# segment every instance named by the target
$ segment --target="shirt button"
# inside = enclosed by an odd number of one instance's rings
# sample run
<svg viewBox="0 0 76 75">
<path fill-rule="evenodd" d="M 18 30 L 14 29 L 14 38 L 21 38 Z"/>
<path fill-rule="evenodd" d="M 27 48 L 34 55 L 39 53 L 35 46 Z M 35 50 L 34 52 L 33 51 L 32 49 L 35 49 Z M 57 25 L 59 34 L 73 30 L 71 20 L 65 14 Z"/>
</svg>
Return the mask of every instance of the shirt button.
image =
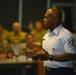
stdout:
<svg viewBox="0 0 76 75">
<path fill-rule="evenodd" d="M 55 51 L 55 48 L 52 48 L 52 51 Z"/>
</svg>

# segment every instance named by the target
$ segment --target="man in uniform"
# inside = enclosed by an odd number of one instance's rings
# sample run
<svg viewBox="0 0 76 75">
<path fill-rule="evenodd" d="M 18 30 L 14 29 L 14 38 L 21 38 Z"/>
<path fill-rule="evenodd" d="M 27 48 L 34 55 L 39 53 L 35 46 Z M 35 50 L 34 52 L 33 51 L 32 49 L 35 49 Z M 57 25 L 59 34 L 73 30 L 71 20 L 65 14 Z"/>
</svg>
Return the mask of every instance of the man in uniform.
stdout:
<svg viewBox="0 0 76 75">
<path fill-rule="evenodd" d="M 13 54 L 13 51 L 9 43 L 7 42 L 9 41 L 4 40 L 0 40 L 0 60 L 5 60 L 7 58 L 12 58 Z"/>
<path fill-rule="evenodd" d="M 35 37 L 35 39 L 36 41 L 41 43 L 42 41 L 42 39 L 44 35 L 46 32 L 45 28 L 44 30 L 43 27 L 42 22 L 40 21 L 36 21 L 35 24 L 35 29 L 31 31 L 31 35 L 32 33 Z"/>
<path fill-rule="evenodd" d="M 3 28 L 1 24 L 0 25 L 0 40 L 8 40 L 8 38 L 9 32 Z"/>
<path fill-rule="evenodd" d="M 34 35 L 29 33 L 28 35 L 27 33 L 25 40 L 26 38 L 26 41 L 23 45 L 21 49 L 21 50 L 20 54 L 23 55 L 26 50 L 30 50 L 37 49 L 36 53 L 37 52 L 40 50 L 41 50 L 41 43 L 40 42 L 36 42 L 35 39 Z"/>
<path fill-rule="evenodd" d="M 40 59 L 46 58 L 46 61 L 44 61 L 44 65 L 46 69 L 45 74 L 46 75 L 74 75 L 73 66 L 72 62 L 76 55 L 76 48 L 75 39 L 71 32 L 63 27 L 61 23 L 62 23 L 62 15 L 60 10 L 56 9 L 50 9 L 45 13 L 45 17 L 43 21 L 44 21 L 44 25 L 43 23 L 44 27 L 46 27 L 48 29 L 47 33 L 44 35 L 42 45 L 42 50 L 35 55 L 39 57 L 37 58 L 42 58 Z M 33 58 L 33 55 L 32 56 Z"/>
<path fill-rule="evenodd" d="M 16 44 L 24 42 L 25 40 L 26 33 L 25 33 L 21 31 L 20 30 L 20 24 L 18 22 L 14 22 L 13 25 L 13 31 L 11 32 L 9 37 L 10 43 L 12 43 Z"/>
<path fill-rule="evenodd" d="M 11 46 L 15 54 L 15 55 L 19 55 L 19 53 L 21 49 L 22 43 L 26 42 L 25 41 L 26 33 L 22 32 L 20 29 L 20 24 L 18 22 L 14 22 L 13 25 L 13 31 L 11 33 L 10 31 L 9 40 L 11 44 Z"/>
</svg>

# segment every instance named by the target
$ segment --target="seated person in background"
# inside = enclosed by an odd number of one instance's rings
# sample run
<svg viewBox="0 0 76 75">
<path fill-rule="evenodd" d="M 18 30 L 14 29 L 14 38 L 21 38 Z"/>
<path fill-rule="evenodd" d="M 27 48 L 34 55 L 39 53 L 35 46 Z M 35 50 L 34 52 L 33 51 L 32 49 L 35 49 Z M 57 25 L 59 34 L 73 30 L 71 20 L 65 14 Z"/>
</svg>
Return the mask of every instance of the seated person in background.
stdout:
<svg viewBox="0 0 76 75">
<path fill-rule="evenodd" d="M 31 31 L 31 35 L 32 33 L 35 37 L 36 41 L 40 42 L 41 44 L 42 40 L 42 39 L 44 35 L 46 32 L 46 31 L 47 30 L 43 29 L 43 25 L 41 21 L 36 21 L 35 24 L 35 29 Z"/>
<path fill-rule="evenodd" d="M 7 30 L 3 29 L 1 23 L 0 25 L 0 40 L 8 40 L 8 36 L 9 32 Z"/>
<path fill-rule="evenodd" d="M 40 50 L 41 46 L 40 42 L 36 42 L 33 34 L 27 34 L 25 40 L 26 38 L 26 42 L 22 48 L 21 52 L 20 53 L 20 54 L 24 54 L 24 51 L 27 50 L 32 50 L 37 48 L 37 50 Z"/>
<path fill-rule="evenodd" d="M 23 54 L 25 55 L 25 52 L 24 54 L 25 50 L 32 50 L 36 49 L 36 52 L 40 50 L 41 50 L 41 44 L 38 42 L 36 42 L 33 34 L 27 34 L 25 40 L 26 38 L 26 42 L 22 48 L 21 53 L 20 51 L 20 55 L 24 55 Z M 26 75 L 37 75 L 35 74 L 36 70 L 34 67 L 34 66 L 38 64 L 35 63 L 28 63 L 26 66 Z"/>
<path fill-rule="evenodd" d="M 24 42 L 25 40 L 26 33 L 21 31 L 20 30 L 20 24 L 18 22 L 14 22 L 13 25 L 13 31 L 10 33 L 9 38 L 10 43 L 17 44 Z"/>
<path fill-rule="evenodd" d="M 29 22 L 28 25 L 23 26 L 24 31 L 28 33 L 30 33 L 30 30 L 31 32 L 34 28 L 34 26 L 33 22 Z"/>
<path fill-rule="evenodd" d="M 13 52 L 11 48 L 9 43 L 5 40 L 0 40 L 0 59 L 12 58 L 13 54 Z"/>
<path fill-rule="evenodd" d="M 10 32 L 9 39 L 10 44 L 11 43 L 12 50 L 13 49 L 15 55 L 19 55 L 19 53 L 21 49 L 22 43 L 26 41 L 25 40 L 26 33 L 25 33 L 21 31 L 20 30 L 20 24 L 18 22 L 14 22 L 13 25 L 13 30 L 14 31 Z"/>
</svg>

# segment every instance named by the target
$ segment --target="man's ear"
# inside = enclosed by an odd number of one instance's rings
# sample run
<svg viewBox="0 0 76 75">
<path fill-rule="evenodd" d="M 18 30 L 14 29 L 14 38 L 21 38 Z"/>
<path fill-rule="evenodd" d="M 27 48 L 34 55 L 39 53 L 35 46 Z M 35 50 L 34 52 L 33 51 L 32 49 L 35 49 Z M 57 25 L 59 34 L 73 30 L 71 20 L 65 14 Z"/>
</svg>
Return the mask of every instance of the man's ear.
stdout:
<svg viewBox="0 0 76 75">
<path fill-rule="evenodd" d="M 54 23 L 56 23 L 57 22 L 57 18 L 54 18 L 53 24 Z"/>
</svg>

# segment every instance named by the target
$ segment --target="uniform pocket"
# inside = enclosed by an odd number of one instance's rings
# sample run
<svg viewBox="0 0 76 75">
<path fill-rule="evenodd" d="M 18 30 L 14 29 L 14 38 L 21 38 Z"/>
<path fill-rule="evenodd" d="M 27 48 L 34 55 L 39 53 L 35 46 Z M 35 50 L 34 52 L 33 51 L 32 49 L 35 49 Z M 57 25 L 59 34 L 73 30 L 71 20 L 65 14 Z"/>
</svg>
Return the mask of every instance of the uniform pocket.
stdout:
<svg viewBox="0 0 76 75">
<path fill-rule="evenodd" d="M 55 41 L 55 46 L 58 46 L 62 44 L 61 39 L 59 39 Z"/>
</svg>

